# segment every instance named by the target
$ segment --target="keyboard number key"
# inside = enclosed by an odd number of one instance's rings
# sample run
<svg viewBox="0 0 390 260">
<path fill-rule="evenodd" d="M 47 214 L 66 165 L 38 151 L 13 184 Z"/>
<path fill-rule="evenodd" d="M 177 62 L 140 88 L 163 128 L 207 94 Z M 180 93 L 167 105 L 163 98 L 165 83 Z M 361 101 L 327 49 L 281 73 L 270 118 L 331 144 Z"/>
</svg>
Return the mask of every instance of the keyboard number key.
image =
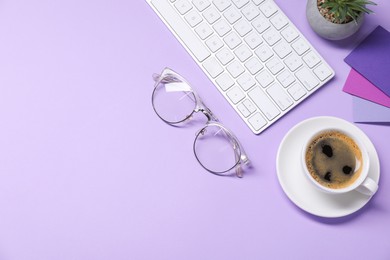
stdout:
<svg viewBox="0 0 390 260">
<path fill-rule="evenodd" d="M 262 117 L 260 113 L 255 113 L 248 121 L 253 128 L 257 131 L 259 130 L 267 124 L 267 121 Z"/>
<path fill-rule="evenodd" d="M 203 20 L 201 16 L 199 15 L 198 11 L 194 10 L 192 10 L 187 14 L 185 15 L 185 19 L 191 27 L 195 27 L 197 25 Z"/>
<path fill-rule="evenodd" d="M 251 114 L 247 108 L 245 107 L 243 103 L 239 103 L 241 104 L 237 105 L 237 108 L 240 112 L 245 118 L 249 116 Z"/>
<path fill-rule="evenodd" d="M 239 87 L 235 86 L 236 87 L 231 88 L 227 93 L 228 98 L 235 104 L 236 104 L 244 98 L 245 98 L 245 94 L 244 93 Z"/>
<path fill-rule="evenodd" d="M 228 90 L 228 89 L 234 85 L 234 81 L 231 78 L 227 73 L 223 73 L 223 74 L 219 76 L 216 80 L 217 83 L 220 88 L 224 91 Z"/>
<path fill-rule="evenodd" d="M 212 57 L 210 57 L 210 58 L 203 62 L 203 66 L 212 78 L 214 78 L 221 74 L 223 71 L 223 69 L 216 59 Z"/>
<path fill-rule="evenodd" d="M 190 3 L 186 0 L 179 0 L 174 4 L 176 8 L 179 12 L 179 13 L 183 15 L 188 12 L 188 11 L 192 9 L 192 7 L 191 3 Z"/>
<path fill-rule="evenodd" d="M 216 55 L 216 56 L 220 62 L 224 65 L 228 64 L 230 61 L 234 59 L 234 56 L 230 50 L 225 47 L 226 48 L 221 49 Z"/>
<path fill-rule="evenodd" d="M 281 72 L 277 77 L 278 80 L 285 88 L 292 84 L 295 80 L 295 77 L 287 70 L 285 70 Z"/>
<path fill-rule="evenodd" d="M 305 87 L 309 91 L 316 87 L 319 83 L 319 81 L 312 73 L 308 68 L 305 67 L 301 69 L 295 74 L 296 76 L 299 80 Z"/>
<path fill-rule="evenodd" d="M 258 87 L 254 87 L 249 93 L 248 91 L 248 95 L 256 105 L 263 113 L 267 118 L 268 120 L 272 120 L 273 119 L 280 114 L 280 113 L 279 109 L 275 106 L 268 96 Z"/>
<path fill-rule="evenodd" d="M 217 21 L 220 17 L 220 13 L 213 7 L 209 7 L 211 8 L 206 9 L 203 13 L 204 18 L 211 24 L 212 24 Z"/>
<path fill-rule="evenodd" d="M 269 0 L 268 0 L 259 6 L 261 11 L 267 18 L 273 15 L 273 14 L 277 12 L 278 8 L 274 2 Z"/>
<path fill-rule="evenodd" d="M 195 7 L 201 12 L 205 10 L 209 5 L 210 7 L 210 2 L 207 0 L 193 0 L 192 2 Z"/>
<path fill-rule="evenodd" d="M 286 94 L 285 90 L 277 83 L 267 89 L 268 94 L 269 94 L 274 101 L 279 107 L 280 109 L 285 110 L 293 104 L 293 102 L 290 97 Z"/>
<path fill-rule="evenodd" d="M 314 72 L 318 78 L 322 81 L 323 81 L 328 78 L 328 77 L 332 75 L 332 71 L 324 64 L 320 64 L 316 69 L 315 67 Z"/>
<path fill-rule="evenodd" d="M 243 62 L 245 61 L 253 55 L 251 50 L 245 45 L 241 45 L 241 46 L 237 48 L 234 52 L 235 54 L 241 62 Z"/>
<path fill-rule="evenodd" d="M 241 64 L 241 62 L 239 62 L 236 60 L 235 60 L 227 66 L 227 67 L 228 72 L 233 76 L 231 77 L 236 78 L 240 75 L 245 71 Z"/>
<path fill-rule="evenodd" d="M 282 13 L 279 13 L 270 19 L 270 21 L 274 27 L 278 30 L 282 29 L 282 28 L 288 24 L 288 20 L 287 19 Z"/>
<path fill-rule="evenodd" d="M 221 48 L 222 48 L 223 44 L 223 43 L 218 36 L 214 35 L 213 34 L 206 42 L 206 44 L 211 51 L 214 52 L 215 52 Z"/>
<path fill-rule="evenodd" d="M 273 51 L 267 46 L 263 44 L 258 48 L 255 50 L 255 54 L 260 58 L 260 60 L 264 62 L 273 56 Z"/>
<path fill-rule="evenodd" d="M 318 56 L 317 54 L 316 54 L 312 51 L 310 51 L 310 52 L 303 56 L 303 59 L 305 63 L 310 67 L 308 68 L 312 68 L 318 64 L 321 60 Z"/>
<path fill-rule="evenodd" d="M 298 33 L 293 27 L 289 26 L 287 27 L 281 31 L 281 33 L 283 37 L 286 41 L 290 43 L 294 40 L 300 35 Z"/>
<path fill-rule="evenodd" d="M 265 88 L 274 81 L 274 79 L 272 75 L 266 70 L 263 70 L 263 71 L 257 74 L 256 79 L 263 88 Z"/>
<path fill-rule="evenodd" d="M 295 50 L 298 55 L 302 55 L 303 54 L 308 50 L 310 49 L 310 47 L 306 41 L 302 38 L 300 38 L 292 44 L 293 49 Z"/>
<path fill-rule="evenodd" d="M 249 73 L 245 73 L 241 75 L 237 80 L 238 83 L 243 90 L 246 91 L 248 90 L 256 84 L 256 82 L 253 78 Z"/>
<path fill-rule="evenodd" d="M 231 32 L 231 33 L 224 37 L 225 44 L 226 43 L 229 47 L 229 48 L 233 49 L 239 45 L 242 42 L 240 37 L 234 32 Z"/>
<path fill-rule="evenodd" d="M 231 5 L 231 1 L 229 0 L 213 0 L 213 4 L 217 7 L 218 10 L 222 12 L 223 11 Z"/>
<path fill-rule="evenodd" d="M 251 33 L 245 37 L 245 41 L 251 49 L 255 49 L 258 46 L 263 42 L 262 39 L 258 33 L 254 32 Z"/>
<path fill-rule="evenodd" d="M 303 97 L 305 94 L 306 96 L 306 91 L 300 84 L 296 83 L 295 84 L 291 86 L 288 90 L 289 94 L 293 97 L 293 99 L 297 101 Z"/>
<path fill-rule="evenodd" d="M 204 40 L 212 34 L 213 34 L 213 31 L 209 25 L 206 22 L 202 22 L 195 30 L 195 31 L 202 40 Z"/>
<path fill-rule="evenodd" d="M 231 24 L 235 23 L 237 21 L 242 17 L 240 13 L 235 9 L 237 8 L 229 8 L 228 10 L 224 12 L 224 16 L 228 21 Z"/>
<path fill-rule="evenodd" d="M 258 72 L 264 67 L 263 64 L 256 58 L 254 57 L 250 59 L 245 63 L 245 66 L 252 75 L 256 74 Z"/>
</svg>

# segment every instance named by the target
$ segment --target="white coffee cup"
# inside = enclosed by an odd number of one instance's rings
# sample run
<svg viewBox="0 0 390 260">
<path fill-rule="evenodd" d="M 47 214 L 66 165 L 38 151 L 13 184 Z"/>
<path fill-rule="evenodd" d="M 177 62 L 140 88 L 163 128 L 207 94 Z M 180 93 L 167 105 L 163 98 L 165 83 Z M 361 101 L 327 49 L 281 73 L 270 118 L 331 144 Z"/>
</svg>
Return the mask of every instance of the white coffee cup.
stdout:
<svg viewBox="0 0 390 260">
<path fill-rule="evenodd" d="M 370 165 L 369 157 L 366 146 L 362 143 L 360 139 L 355 136 L 351 133 L 345 130 L 336 128 L 324 128 L 318 131 L 317 131 L 310 136 L 304 144 L 302 150 L 301 161 L 304 172 L 312 184 L 318 188 L 322 191 L 333 194 L 339 194 L 349 192 L 355 190 L 366 195 L 370 196 L 374 195 L 378 188 L 378 184 L 372 179 L 368 177 Z M 346 187 L 342 188 L 333 188 L 327 187 L 319 183 L 310 173 L 307 166 L 306 161 L 306 156 L 307 150 L 312 141 L 321 134 L 325 132 L 329 132 L 334 131 L 340 132 L 349 137 L 354 141 L 360 150 L 362 155 L 362 167 L 360 175 L 353 183 Z"/>
</svg>

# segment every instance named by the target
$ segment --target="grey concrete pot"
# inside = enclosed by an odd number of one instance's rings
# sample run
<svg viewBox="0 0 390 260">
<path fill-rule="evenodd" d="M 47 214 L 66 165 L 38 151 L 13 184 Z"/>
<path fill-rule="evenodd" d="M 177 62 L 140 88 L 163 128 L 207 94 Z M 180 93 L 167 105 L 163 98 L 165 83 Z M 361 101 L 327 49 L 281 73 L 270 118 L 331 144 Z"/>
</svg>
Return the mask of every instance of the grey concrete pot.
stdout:
<svg viewBox="0 0 390 260">
<path fill-rule="evenodd" d="M 313 30 L 319 35 L 324 38 L 331 40 L 341 40 L 346 38 L 354 34 L 360 28 L 364 21 L 364 12 L 358 17 L 357 22 L 353 21 L 345 24 L 337 24 L 330 22 L 323 17 L 320 13 L 317 6 L 317 0 L 307 0 L 307 6 L 306 13 L 308 21 Z"/>
</svg>

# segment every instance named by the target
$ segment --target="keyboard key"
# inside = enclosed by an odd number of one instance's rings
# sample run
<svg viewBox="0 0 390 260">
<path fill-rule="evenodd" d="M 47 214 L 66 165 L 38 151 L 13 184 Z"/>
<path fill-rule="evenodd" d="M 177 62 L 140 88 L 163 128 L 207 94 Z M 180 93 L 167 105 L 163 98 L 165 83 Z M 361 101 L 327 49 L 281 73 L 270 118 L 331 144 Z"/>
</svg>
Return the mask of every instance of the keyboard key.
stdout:
<svg viewBox="0 0 390 260">
<path fill-rule="evenodd" d="M 280 41 L 278 44 L 277 43 L 273 49 L 277 55 L 281 58 L 285 58 L 287 55 L 291 53 L 292 49 L 289 44 L 288 44 L 284 41 Z"/>
<path fill-rule="evenodd" d="M 266 0 L 252 0 L 252 1 L 255 5 L 259 5 Z"/>
<path fill-rule="evenodd" d="M 206 58 L 210 56 L 210 53 L 201 41 L 196 36 L 188 26 L 184 23 L 182 19 L 168 2 L 164 1 L 151 1 L 152 4 L 164 18 L 167 23 L 169 24 L 172 30 L 176 32 L 178 36 L 187 47 L 199 62 L 203 62 Z"/>
<path fill-rule="evenodd" d="M 214 30 L 216 31 L 218 35 L 222 37 L 222 36 L 226 35 L 230 30 L 231 32 L 231 27 L 229 25 L 225 20 L 221 19 L 213 25 Z"/>
<path fill-rule="evenodd" d="M 263 44 L 258 48 L 256 49 L 255 53 L 260 59 L 260 60 L 264 62 L 273 56 L 273 51 L 267 46 Z"/>
<path fill-rule="evenodd" d="M 250 117 L 248 121 L 253 128 L 257 131 L 259 130 L 267 124 L 267 121 L 262 117 L 260 113 L 255 113 L 251 118 Z"/>
<path fill-rule="evenodd" d="M 283 63 L 277 58 L 275 57 L 271 59 L 266 63 L 266 67 L 270 70 L 273 75 L 275 75 L 283 69 L 284 67 Z"/>
<path fill-rule="evenodd" d="M 234 29 L 238 32 L 238 34 L 242 37 L 249 33 L 252 29 L 252 26 L 245 20 L 243 19 L 239 21 L 234 25 Z"/>
<path fill-rule="evenodd" d="M 238 46 L 242 42 L 241 39 L 235 32 L 231 32 L 226 36 L 224 38 L 225 43 L 229 46 L 229 48 L 233 49 Z"/>
<path fill-rule="evenodd" d="M 228 98 L 235 104 L 236 104 L 244 98 L 245 98 L 245 94 L 244 93 L 239 87 L 235 86 L 236 87 L 231 88 L 227 93 Z"/>
<path fill-rule="evenodd" d="M 234 81 L 231 78 L 227 73 L 222 73 L 216 80 L 216 81 L 219 87 L 224 91 L 228 90 L 228 89 L 234 85 Z"/>
<path fill-rule="evenodd" d="M 245 73 L 241 75 L 237 80 L 238 83 L 243 90 L 246 91 L 248 90 L 256 84 L 256 82 L 253 78 L 249 73 Z"/>
<path fill-rule="evenodd" d="M 206 42 L 206 44 L 212 52 L 216 52 L 218 50 L 223 47 L 223 43 L 218 36 L 214 35 L 213 34 Z"/>
<path fill-rule="evenodd" d="M 236 78 L 240 75 L 245 71 L 241 63 L 236 60 L 235 60 L 227 66 L 227 67 L 228 72 L 233 76 L 231 77 Z"/>
<path fill-rule="evenodd" d="M 243 103 L 239 103 L 241 104 L 237 105 L 237 108 L 244 117 L 248 117 L 251 113 L 249 111 L 244 105 Z"/>
<path fill-rule="evenodd" d="M 278 106 L 279 106 L 280 109 L 285 110 L 290 107 L 293 103 L 293 102 L 290 97 L 286 94 L 285 90 L 277 83 L 267 89 L 267 92 Z"/>
<path fill-rule="evenodd" d="M 186 0 L 179 0 L 174 4 L 176 8 L 179 12 L 179 13 L 183 15 L 188 12 L 188 11 L 192 9 L 192 7 L 191 3 Z"/>
<path fill-rule="evenodd" d="M 253 55 L 251 50 L 245 45 L 241 45 L 241 46 L 237 48 L 234 52 L 238 59 L 243 62 L 245 61 Z"/>
<path fill-rule="evenodd" d="M 252 32 L 244 38 L 245 41 L 251 49 L 255 49 L 258 46 L 263 42 L 262 39 L 259 34 L 255 32 Z"/>
<path fill-rule="evenodd" d="M 275 16 L 270 19 L 271 24 L 278 30 L 282 29 L 282 28 L 288 24 L 288 20 L 287 19 L 282 13 L 277 13 Z"/>
<path fill-rule="evenodd" d="M 281 31 L 281 33 L 285 40 L 290 43 L 294 40 L 299 36 L 298 32 L 291 26 L 289 26 L 287 27 Z"/>
<path fill-rule="evenodd" d="M 201 12 L 205 10 L 206 8 L 210 6 L 210 2 L 207 0 L 192 0 L 193 5 Z"/>
<path fill-rule="evenodd" d="M 255 74 L 258 72 L 264 67 L 263 64 L 256 58 L 254 57 L 250 59 L 245 63 L 245 66 L 253 76 Z"/>
<path fill-rule="evenodd" d="M 250 113 L 252 113 L 256 111 L 257 110 L 255 106 L 249 99 L 245 99 L 242 103 L 243 103 Z"/>
<path fill-rule="evenodd" d="M 191 11 L 185 15 L 185 19 L 191 27 L 195 27 L 197 25 L 203 20 L 201 16 L 199 15 L 198 11 L 194 10 Z"/>
<path fill-rule="evenodd" d="M 298 101 L 300 99 L 305 95 L 306 95 L 306 91 L 300 84 L 296 83 L 295 84 L 291 86 L 288 90 L 289 94 L 294 98 L 294 100 Z"/>
<path fill-rule="evenodd" d="M 223 72 L 223 68 L 221 66 L 215 58 L 212 57 L 208 59 L 203 63 L 203 66 L 213 79 L 219 75 Z"/>
<path fill-rule="evenodd" d="M 206 22 L 202 22 L 195 30 L 195 31 L 202 40 L 204 40 L 212 34 L 213 34 L 213 31 L 209 25 Z"/>
<path fill-rule="evenodd" d="M 267 18 L 273 15 L 273 14 L 277 12 L 278 8 L 274 2 L 269 0 L 268 0 L 259 6 L 261 11 Z"/>
<path fill-rule="evenodd" d="M 272 75 L 266 70 L 264 70 L 257 74 L 256 79 L 263 88 L 265 88 L 274 81 L 274 79 Z"/>
<path fill-rule="evenodd" d="M 317 54 L 316 54 L 312 51 L 309 52 L 305 55 L 303 57 L 304 62 L 310 67 L 308 68 L 312 68 L 318 64 L 321 60 L 318 56 Z"/>
<path fill-rule="evenodd" d="M 228 8 L 231 4 L 230 0 L 213 0 L 213 4 L 217 7 L 218 10 L 222 12 L 223 11 Z"/>
<path fill-rule="evenodd" d="M 232 0 L 232 2 L 237 6 L 235 7 L 240 8 L 247 4 L 249 1 L 250 0 Z"/>
<path fill-rule="evenodd" d="M 234 59 L 234 56 L 230 50 L 225 47 L 226 48 L 221 49 L 216 55 L 216 56 L 220 62 L 224 65 L 225 65 L 230 62 L 230 61 Z"/>
<path fill-rule="evenodd" d="M 254 5 L 252 4 L 247 4 L 242 10 L 243 15 L 247 18 L 246 19 L 250 21 L 257 17 L 260 13 L 259 9 Z"/>
<path fill-rule="evenodd" d="M 256 29 L 257 32 L 261 34 L 262 33 L 271 26 L 269 22 L 265 17 L 261 16 L 259 16 L 252 22 L 252 26 Z"/>
<path fill-rule="evenodd" d="M 272 28 L 271 28 L 263 34 L 263 38 L 265 39 L 268 44 L 268 45 L 272 46 L 281 39 L 279 32 Z"/>
<path fill-rule="evenodd" d="M 277 115 L 281 114 L 280 113 L 279 109 L 275 106 L 268 96 L 265 94 L 263 90 L 258 87 L 254 87 L 249 93 L 248 91 L 248 95 L 256 105 L 267 118 L 269 120 L 274 119 Z"/>
<path fill-rule="evenodd" d="M 315 67 L 314 72 L 318 78 L 322 81 L 323 81 L 328 78 L 328 77 L 332 75 L 332 71 L 324 64 L 320 64 L 316 69 Z"/>
<path fill-rule="evenodd" d="M 277 76 L 278 81 L 282 84 L 282 86 L 286 88 L 287 87 L 295 81 L 295 78 L 287 69 L 283 71 Z"/>
<path fill-rule="evenodd" d="M 310 49 L 309 45 L 307 43 L 303 38 L 301 38 L 299 39 L 292 44 L 293 49 L 297 52 L 297 54 L 301 55 L 306 52 L 306 51 Z"/>
<path fill-rule="evenodd" d="M 293 53 L 285 59 L 284 62 L 291 71 L 294 71 L 299 68 L 303 64 L 301 58 L 294 53 Z"/>
<path fill-rule="evenodd" d="M 240 12 L 239 12 L 234 8 L 230 8 L 223 14 L 226 19 L 227 19 L 230 24 L 232 24 L 239 20 L 242 17 Z"/>
<path fill-rule="evenodd" d="M 312 73 L 308 68 L 304 67 L 301 69 L 296 73 L 295 74 L 296 76 L 299 80 L 305 87 L 309 91 L 316 87 L 320 83 L 319 81 Z"/>
<path fill-rule="evenodd" d="M 211 24 L 212 24 L 218 20 L 221 17 L 219 11 L 218 11 L 213 7 L 209 7 L 211 8 L 207 8 L 203 13 L 204 18 Z"/>
</svg>

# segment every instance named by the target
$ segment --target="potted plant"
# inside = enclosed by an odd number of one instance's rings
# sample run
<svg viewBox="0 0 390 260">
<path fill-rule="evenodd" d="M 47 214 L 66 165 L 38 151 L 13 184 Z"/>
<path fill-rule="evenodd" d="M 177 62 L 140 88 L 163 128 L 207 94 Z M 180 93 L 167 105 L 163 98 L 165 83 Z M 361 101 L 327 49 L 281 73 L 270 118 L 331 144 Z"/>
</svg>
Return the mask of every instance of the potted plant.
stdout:
<svg viewBox="0 0 390 260">
<path fill-rule="evenodd" d="M 373 11 L 367 8 L 366 5 L 377 5 L 374 2 L 365 0 L 308 0 L 306 13 L 309 24 L 316 33 L 325 38 L 331 40 L 339 40 L 344 39 L 354 34 L 361 26 L 364 20 L 364 15 L 367 14 L 373 13 Z"/>
</svg>

